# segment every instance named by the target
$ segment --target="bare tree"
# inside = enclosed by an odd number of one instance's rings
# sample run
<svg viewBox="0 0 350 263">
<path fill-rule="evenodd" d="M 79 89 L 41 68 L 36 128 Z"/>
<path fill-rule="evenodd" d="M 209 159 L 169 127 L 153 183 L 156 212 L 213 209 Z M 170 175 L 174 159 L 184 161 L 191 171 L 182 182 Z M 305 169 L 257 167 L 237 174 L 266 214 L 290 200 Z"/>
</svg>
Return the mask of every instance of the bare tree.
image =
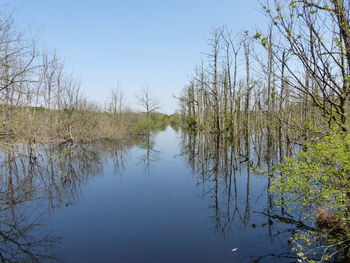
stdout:
<svg viewBox="0 0 350 263">
<path fill-rule="evenodd" d="M 294 95 L 300 97 L 316 106 L 328 120 L 330 125 L 335 124 L 344 131 L 348 130 L 349 123 L 348 119 L 350 87 L 349 69 L 350 67 L 350 44 L 349 5 L 342 0 L 307 0 L 291 1 L 291 4 L 285 4 L 280 0 L 266 0 L 264 8 L 268 18 L 273 22 L 277 33 L 284 39 L 283 43 L 280 43 L 278 49 L 285 49 L 290 55 L 290 63 L 285 64 L 285 70 L 289 77 L 285 79 L 286 84 L 293 87 Z M 283 56 L 279 55 L 275 52 L 273 57 L 280 62 L 283 62 Z M 265 39 L 258 34 L 258 38 L 270 45 Z"/>
<path fill-rule="evenodd" d="M 150 90 L 148 86 L 147 86 L 143 88 L 140 94 L 136 96 L 138 103 L 145 111 L 147 120 L 149 119 L 150 112 L 151 113 L 156 111 L 160 108 L 160 104 L 159 100 L 152 95 Z"/>
<path fill-rule="evenodd" d="M 120 117 L 121 114 L 123 109 L 123 101 L 124 97 L 123 93 L 121 89 L 120 83 L 118 81 L 117 85 L 112 87 L 110 97 L 111 95 L 111 97 L 108 104 L 108 111 L 116 116 Z"/>
</svg>

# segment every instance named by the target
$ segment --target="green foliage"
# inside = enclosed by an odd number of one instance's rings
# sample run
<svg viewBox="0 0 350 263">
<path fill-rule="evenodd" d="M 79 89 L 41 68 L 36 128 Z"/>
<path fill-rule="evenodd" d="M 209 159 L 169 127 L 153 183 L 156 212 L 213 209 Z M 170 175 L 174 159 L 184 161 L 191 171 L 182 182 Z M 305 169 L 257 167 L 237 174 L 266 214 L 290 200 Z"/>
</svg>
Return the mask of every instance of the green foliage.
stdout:
<svg viewBox="0 0 350 263">
<path fill-rule="evenodd" d="M 252 37 L 255 39 L 260 39 L 262 35 L 261 33 L 257 33 Z"/>
<path fill-rule="evenodd" d="M 280 172 L 280 176 L 276 177 L 270 189 L 273 193 L 282 194 L 284 198 L 279 200 L 279 204 L 289 207 L 297 207 L 304 212 L 304 219 L 310 222 L 314 222 L 319 220 L 316 210 L 321 209 L 334 222 L 340 222 L 337 226 L 341 231 L 341 235 L 334 236 L 333 229 L 329 229 L 326 236 L 327 246 L 323 246 L 322 256 L 323 260 L 330 257 L 334 250 L 345 251 L 344 244 L 347 244 L 349 230 L 350 196 L 350 135 L 346 134 L 342 134 L 327 137 L 320 142 L 314 145 L 308 145 L 306 151 L 302 151 L 294 158 L 287 158 L 283 164 L 275 167 L 275 170 Z M 306 248 L 315 242 L 319 242 L 319 233 L 314 231 L 299 232 L 294 238 L 295 243 L 298 244 L 298 248 L 299 253 L 303 253 L 303 259 L 308 257 L 304 253 Z"/>
<path fill-rule="evenodd" d="M 192 129 L 196 128 L 197 124 L 197 120 L 196 117 L 192 116 L 185 116 L 184 118 L 184 122 L 188 128 Z"/>
<path fill-rule="evenodd" d="M 43 107 L 33 107 L 34 110 L 38 112 L 44 112 L 45 110 L 45 108 Z"/>
<path fill-rule="evenodd" d="M 231 130 L 233 127 L 233 114 L 229 112 L 226 112 L 225 117 L 225 128 L 226 132 L 227 130 Z"/>
<path fill-rule="evenodd" d="M 138 118 L 135 118 L 132 124 L 130 129 L 131 133 L 141 133 L 152 130 L 165 130 L 168 125 L 172 123 L 170 122 L 175 118 L 165 114 L 154 112 L 155 113 L 150 113 L 149 118 L 149 119 L 146 118 L 144 113 L 139 114 Z"/>
<path fill-rule="evenodd" d="M 181 120 L 182 118 L 180 114 L 173 114 L 168 116 L 168 120 L 171 125 L 177 125 L 181 123 Z"/>
<path fill-rule="evenodd" d="M 327 137 L 321 142 L 315 145 L 309 145 L 306 151 L 300 152 L 296 158 L 287 158 L 284 164 L 276 167 L 284 175 L 277 178 L 272 186 L 272 190 L 276 192 L 288 192 L 289 201 L 294 202 L 305 208 L 310 206 L 317 207 L 322 207 L 343 218 L 347 218 L 349 210 L 350 178 L 350 135 L 336 135 Z"/>
<path fill-rule="evenodd" d="M 131 131 L 134 133 L 139 133 L 150 130 L 152 127 L 152 121 L 149 119 L 140 119 L 142 120 L 138 120 L 136 123 L 135 122 Z"/>
</svg>

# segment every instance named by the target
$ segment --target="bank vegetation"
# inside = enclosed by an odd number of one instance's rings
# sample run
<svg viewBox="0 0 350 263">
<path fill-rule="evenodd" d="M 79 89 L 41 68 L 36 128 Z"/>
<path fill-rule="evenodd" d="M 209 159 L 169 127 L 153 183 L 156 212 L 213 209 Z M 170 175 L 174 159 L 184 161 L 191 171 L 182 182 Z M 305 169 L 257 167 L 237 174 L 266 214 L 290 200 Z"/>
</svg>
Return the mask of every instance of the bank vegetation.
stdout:
<svg viewBox="0 0 350 263">
<path fill-rule="evenodd" d="M 141 134 L 150 129 L 159 127 L 176 122 L 177 116 L 169 116 L 157 112 L 159 106 L 158 102 L 150 109 L 144 107 L 149 102 L 155 103 L 154 97 L 150 97 L 149 89 L 139 95 L 137 99 L 142 100 L 144 111 L 138 112 L 128 109 L 125 104 L 125 99 L 121 90 L 120 86 L 113 87 L 104 106 L 89 101 L 82 92 L 80 81 L 67 71 L 63 61 L 56 52 L 41 48 L 41 43 L 24 30 L 20 30 L 12 15 L 1 13 L 0 18 L 0 138 L 4 141 L 11 142 L 16 141 L 46 143 L 61 143 L 67 141 L 77 141 L 116 140 L 132 134 Z"/>
</svg>

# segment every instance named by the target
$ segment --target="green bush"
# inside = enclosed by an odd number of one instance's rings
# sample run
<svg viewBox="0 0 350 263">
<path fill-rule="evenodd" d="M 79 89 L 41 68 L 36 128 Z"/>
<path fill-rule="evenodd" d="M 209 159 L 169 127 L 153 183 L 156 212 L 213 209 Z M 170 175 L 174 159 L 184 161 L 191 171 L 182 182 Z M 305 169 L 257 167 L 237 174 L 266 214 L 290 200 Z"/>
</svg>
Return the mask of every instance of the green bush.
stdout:
<svg viewBox="0 0 350 263">
<path fill-rule="evenodd" d="M 197 119 L 193 116 L 186 116 L 184 120 L 184 122 L 188 128 L 192 129 L 196 128 L 197 124 Z"/>
<path fill-rule="evenodd" d="M 317 231 L 299 232 L 294 238 L 298 246 L 299 254 L 305 261 L 312 257 L 312 253 L 321 253 L 321 257 L 320 262 L 324 262 L 337 254 L 342 254 L 347 258 L 350 244 L 350 226 L 349 224 L 350 202 L 350 136 L 345 134 L 326 137 L 320 142 L 314 145 L 308 145 L 306 151 L 302 151 L 294 158 L 287 158 L 284 163 L 274 168 L 282 174 L 276 177 L 270 189 L 273 193 L 283 195 L 279 202 L 280 205 L 285 205 L 289 207 L 297 207 L 304 212 L 304 219 L 315 224 Z M 326 235 L 327 244 L 317 245 L 314 244 L 320 242 L 319 233 L 322 232 Z M 324 228 L 319 226 L 327 224 L 330 226 Z M 319 222 L 322 220 L 328 220 L 329 222 Z M 310 259 L 309 262 L 315 262 Z"/>
</svg>

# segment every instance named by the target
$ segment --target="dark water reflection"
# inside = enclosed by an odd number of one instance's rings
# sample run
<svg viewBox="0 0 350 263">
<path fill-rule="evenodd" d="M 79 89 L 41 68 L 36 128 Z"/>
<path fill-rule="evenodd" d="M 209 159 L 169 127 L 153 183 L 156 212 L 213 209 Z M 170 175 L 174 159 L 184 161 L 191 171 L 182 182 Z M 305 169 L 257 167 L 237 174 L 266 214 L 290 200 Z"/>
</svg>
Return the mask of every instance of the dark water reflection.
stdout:
<svg viewBox="0 0 350 263">
<path fill-rule="evenodd" d="M 103 143 L 87 145 L 23 145 L 4 148 L 1 155 L 0 174 L 0 262 L 194 262 L 296 262 L 295 256 L 290 252 L 291 246 L 288 241 L 296 227 L 304 227 L 297 217 L 291 217 L 281 208 L 274 207 L 273 197 L 267 193 L 271 178 L 261 171 L 267 171 L 285 155 L 292 154 L 291 146 L 272 144 L 264 136 L 245 134 L 228 139 L 221 135 L 187 134 L 169 128 L 163 132 L 120 143 Z"/>
</svg>

